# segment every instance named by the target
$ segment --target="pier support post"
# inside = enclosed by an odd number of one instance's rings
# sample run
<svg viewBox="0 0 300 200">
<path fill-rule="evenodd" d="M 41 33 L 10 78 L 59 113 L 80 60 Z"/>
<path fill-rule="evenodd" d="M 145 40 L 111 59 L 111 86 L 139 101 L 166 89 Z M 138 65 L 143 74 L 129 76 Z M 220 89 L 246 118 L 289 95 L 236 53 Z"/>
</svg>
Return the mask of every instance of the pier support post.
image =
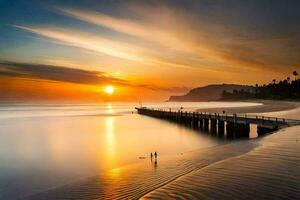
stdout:
<svg viewBox="0 0 300 200">
<path fill-rule="evenodd" d="M 250 128 L 250 124 L 248 123 L 237 123 L 236 126 L 236 136 L 239 137 L 244 137 L 249 138 Z"/>
<path fill-rule="evenodd" d="M 218 136 L 224 136 L 224 133 L 225 121 L 219 120 L 218 121 Z"/>
<path fill-rule="evenodd" d="M 258 135 L 260 135 L 272 132 L 278 130 L 279 127 L 283 126 L 286 122 L 283 118 L 283 122 L 277 118 L 268 118 L 262 117 L 250 118 L 246 115 L 241 117 L 234 114 L 232 116 L 222 115 L 216 114 L 192 112 L 183 112 L 182 110 L 174 111 L 170 110 L 154 109 L 143 108 L 136 108 L 139 115 L 140 114 L 145 115 L 176 122 L 186 126 L 191 127 L 195 129 L 200 129 L 206 132 L 217 133 L 218 136 L 224 136 L 225 132 L 228 138 L 243 137 L 249 137 L 250 129 L 250 123 L 257 124 L 257 131 Z"/>
<path fill-rule="evenodd" d="M 204 123 L 203 126 L 204 131 L 209 131 L 209 119 L 207 118 L 205 118 L 203 122 Z"/>
<path fill-rule="evenodd" d="M 228 138 L 243 137 L 249 137 L 250 129 L 250 124 L 248 123 L 241 123 L 235 122 L 237 123 L 231 122 L 227 122 L 226 129 L 227 136 Z"/>
<path fill-rule="evenodd" d="M 217 132 L 217 120 L 215 119 L 210 119 L 210 129 L 211 133 L 212 133 L 216 134 Z"/>
<path fill-rule="evenodd" d="M 204 126 L 203 118 L 200 117 L 198 124 L 199 122 L 199 128 L 202 129 L 204 128 L 203 124 Z"/>
<path fill-rule="evenodd" d="M 257 126 L 257 131 L 258 135 L 262 135 L 268 133 L 270 133 L 274 131 L 278 130 L 278 126 L 274 125 L 272 126 L 262 125 L 263 124 Z"/>
<path fill-rule="evenodd" d="M 226 137 L 229 138 L 233 138 L 235 135 L 235 123 L 233 122 L 227 121 L 226 128 Z"/>
<path fill-rule="evenodd" d="M 194 129 L 198 128 L 198 114 L 194 112 L 193 113 L 192 126 Z"/>
<path fill-rule="evenodd" d="M 193 124 L 194 128 L 194 129 L 198 129 L 199 127 L 199 113 L 195 113 L 195 116 Z"/>
<path fill-rule="evenodd" d="M 188 119 L 188 113 L 186 111 L 183 117 L 183 124 L 186 125 L 187 125 Z"/>
</svg>

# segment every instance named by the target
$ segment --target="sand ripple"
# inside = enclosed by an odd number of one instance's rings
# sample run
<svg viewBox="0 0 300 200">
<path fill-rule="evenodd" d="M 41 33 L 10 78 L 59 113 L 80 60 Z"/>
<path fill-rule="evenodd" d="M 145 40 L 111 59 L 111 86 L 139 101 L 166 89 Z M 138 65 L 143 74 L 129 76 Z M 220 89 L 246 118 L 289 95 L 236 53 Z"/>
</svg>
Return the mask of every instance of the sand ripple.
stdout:
<svg viewBox="0 0 300 200">
<path fill-rule="evenodd" d="M 230 158 L 225 160 L 194 171 L 160 188 L 153 191 L 142 197 L 142 199 L 300 199 L 300 126 L 288 128 L 268 137 L 264 138 L 262 146 L 250 152 L 238 157 Z"/>
<path fill-rule="evenodd" d="M 277 133 L 261 139 L 246 141 L 240 141 L 179 155 L 167 157 L 161 157 L 156 166 L 148 160 L 132 165 L 112 170 L 104 174 L 51 190 L 27 197 L 30 199 L 136 199 L 140 198 L 145 199 L 300 199 L 300 126 L 288 128 Z"/>
<path fill-rule="evenodd" d="M 258 145 L 256 140 L 251 141 L 240 141 L 201 150 L 173 156 L 160 157 L 157 166 L 148 159 L 136 164 L 112 170 L 106 173 L 80 181 L 76 183 L 67 185 L 63 187 L 58 188 L 27 197 L 27 199 L 138 199 L 149 192 L 165 185 L 172 181 L 177 182 L 176 179 L 195 170 L 200 169 L 218 161 L 222 160 L 248 152 Z M 194 194 L 191 190 L 189 194 Z M 161 191 L 168 191 L 164 189 Z M 160 192 L 159 194 L 164 194 Z"/>
</svg>

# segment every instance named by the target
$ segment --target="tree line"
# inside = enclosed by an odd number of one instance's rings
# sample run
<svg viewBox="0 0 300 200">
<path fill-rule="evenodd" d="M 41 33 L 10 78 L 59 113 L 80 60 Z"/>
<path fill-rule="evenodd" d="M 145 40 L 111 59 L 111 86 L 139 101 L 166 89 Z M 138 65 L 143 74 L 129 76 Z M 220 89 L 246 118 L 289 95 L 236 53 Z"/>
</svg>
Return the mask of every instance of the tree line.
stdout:
<svg viewBox="0 0 300 200">
<path fill-rule="evenodd" d="M 290 76 L 283 80 L 277 81 L 275 78 L 271 83 L 267 84 L 259 85 L 257 84 L 251 88 L 248 89 L 234 90 L 230 92 L 224 90 L 222 94 L 221 100 L 231 100 L 252 99 L 266 99 L 283 100 L 285 99 L 300 100 L 300 79 L 298 79 L 298 73 L 299 72 L 295 71 L 292 73 L 295 79 L 291 80 Z"/>
</svg>

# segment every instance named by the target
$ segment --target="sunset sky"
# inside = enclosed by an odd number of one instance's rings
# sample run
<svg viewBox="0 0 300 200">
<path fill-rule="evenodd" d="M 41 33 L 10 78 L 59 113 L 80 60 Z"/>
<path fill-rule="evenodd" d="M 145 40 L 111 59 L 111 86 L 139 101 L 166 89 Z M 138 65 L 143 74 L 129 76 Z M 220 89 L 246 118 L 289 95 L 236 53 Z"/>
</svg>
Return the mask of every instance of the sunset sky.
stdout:
<svg viewBox="0 0 300 200">
<path fill-rule="evenodd" d="M 84 1 L 66 0 L 0 0 L 0 101 L 133 101 L 166 100 L 169 95 L 183 94 L 191 88 L 216 83 L 260 84 L 286 78 L 294 70 L 300 70 L 300 1 L 258 0 L 241 1 L 237 0 L 159 0 L 155 1 L 127 0 L 88 0 Z M 113 93 L 107 92 L 109 86 L 114 88 Z"/>
</svg>

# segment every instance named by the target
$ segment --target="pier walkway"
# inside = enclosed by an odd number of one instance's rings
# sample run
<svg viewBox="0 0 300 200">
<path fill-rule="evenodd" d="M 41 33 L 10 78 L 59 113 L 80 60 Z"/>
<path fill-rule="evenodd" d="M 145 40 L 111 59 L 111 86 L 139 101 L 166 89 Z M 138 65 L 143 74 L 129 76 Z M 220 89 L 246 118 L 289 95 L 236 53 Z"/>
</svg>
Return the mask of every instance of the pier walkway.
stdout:
<svg viewBox="0 0 300 200">
<path fill-rule="evenodd" d="M 257 124 L 257 131 L 258 135 L 259 135 L 274 131 L 284 127 L 296 125 L 300 125 L 300 120 L 289 119 L 272 117 L 261 116 L 234 114 L 230 115 L 226 114 L 215 113 L 195 112 L 184 112 L 180 110 L 176 111 L 167 110 L 159 109 L 153 109 L 145 107 L 136 108 L 138 114 L 145 115 L 170 121 L 197 129 L 201 129 L 205 131 L 209 131 L 217 134 L 221 136 L 225 134 L 230 137 L 249 137 L 250 128 L 250 124 Z"/>
</svg>

